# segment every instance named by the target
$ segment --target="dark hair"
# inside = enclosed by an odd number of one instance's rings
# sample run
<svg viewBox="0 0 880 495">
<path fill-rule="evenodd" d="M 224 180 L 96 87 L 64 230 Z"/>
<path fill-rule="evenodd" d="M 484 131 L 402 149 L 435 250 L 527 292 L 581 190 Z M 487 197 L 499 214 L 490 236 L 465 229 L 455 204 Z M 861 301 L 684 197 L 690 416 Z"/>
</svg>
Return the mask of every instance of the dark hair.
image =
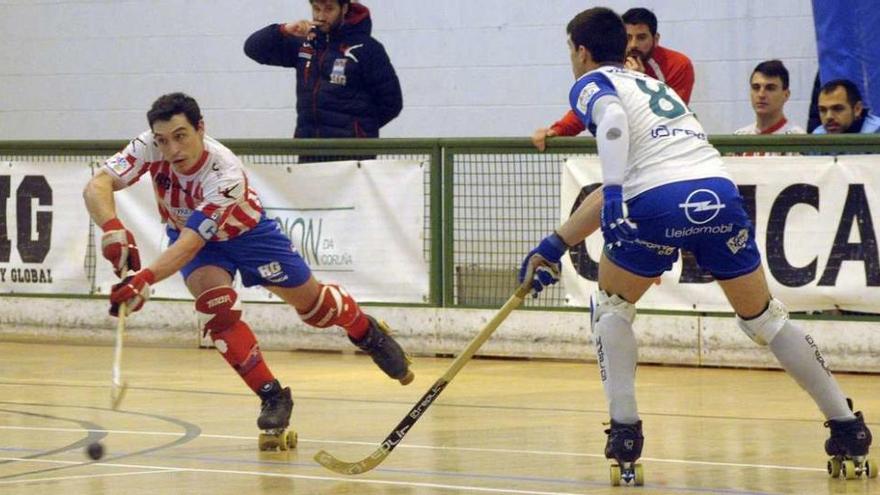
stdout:
<svg viewBox="0 0 880 495">
<path fill-rule="evenodd" d="M 623 23 L 631 25 L 643 24 L 647 25 L 652 36 L 656 35 L 658 22 L 654 13 L 645 8 L 631 8 L 622 15 Z"/>
<path fill-rule="evenodd" d="M 352 2 L 349 0 L 336 0 L 340 7 L 344 7 L 344 6 L 349 4 Z M 310 5 L 311 4 L 314 4 L 316 0 L 309 0 Z"/>
<path fill-rule="evenodd" d="M 620 17 L 613 11 L 607 8 L 595 7 L 584 11 L 576 15 L 568 24 L 566 29 L 575 47 L 584 46 L 591 54 L 593 61 L 597 63 L 610 62 L 623 63 L 627 45 L 627 37 L 625 27 Z"/>
<path fill-rule="evenodd" d="M 181 92 L 176 92 L 160 96 L 152 105 L 151 109 L 147 113 L 147 117 L 151 130 L 153 125 L 157 121 L 168 121 L 175 115 L 183 113 L 189 122 L 193 127 L 197 127 L 202 118 L 200 109 L 195 99 Z"/>
<path fill-rule="evenodd" d="M 845 79 L 835 79 L 824 84 L 819 93 L 830 93 L 839 87 L 843 87 L 847 94 L 847 102 L 852 106 L 863 100 L 861 94 L 857 86 L 852 81 Z"/>
<path fill-rule="evenodd" d="M 782 84 L 782 88 L 786 91 L 789 87 L 789 73 L 787 69 L 781 61 L 776 59 L 760 62 L 754 69 L 750 77 L 750 82 L 755 73 L 760 73 L 768 77 L 780 77 Z"/>
</svg>

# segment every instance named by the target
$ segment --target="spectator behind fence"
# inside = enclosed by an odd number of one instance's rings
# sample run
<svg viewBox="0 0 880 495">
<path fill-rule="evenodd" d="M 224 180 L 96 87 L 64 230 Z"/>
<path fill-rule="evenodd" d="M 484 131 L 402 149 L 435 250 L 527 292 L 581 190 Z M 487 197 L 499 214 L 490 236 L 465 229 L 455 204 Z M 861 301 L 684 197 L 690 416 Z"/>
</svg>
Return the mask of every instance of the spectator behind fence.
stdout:
<svg viewBox="0 0 880 495">
<path fill-rule="evenodd" d="M 812 134 L 859 134 L 880 133 L 880 117 L 870 113 L 863 103 L 861 93 L 854 83 L 845 79 L 837 79 L 828 82 L 822 86 L 819 94 L 818 103 L 819 114 L 822 124 L 814 130 Z"/>
<path fill-rule="evenodd" d="M 369 10 L 363 4 L 353 4 L 348 0 L 311 0 L 313 19 L 270 25 L 251 34 L 244 46 L 245 55 L 261 64 L 296 68 L 296 100 L 297 120 L 294 138 L 375 138 L 379 136 L 379 130 L 402 111 L 402 92 L 398 77 L 382 44 L 371 36 L 372 23 Z M 319 161 L 320 157 L 301 157 L 300 161 Z"/>
<path fill-rule="evenodd" d="M 638 71 L 667 84 L 688 104 L 690 99 L 695 79 L 693 66 L 690 59 L 683 53 L 659 46 L 660 35 L 657 31 L 657 19 L 654 13 L 644 8 L 632 8 L 623 14 L 622 18 L 625 24 L 628 39 L 625 66 L 629 69 Z M 558 121 L 548 128 L 540 128 L 533 133 L 532 140 L 536 148 L 542 151 L 545 149 L 546 139 L 558 136 L 574 136 L 584 131 L 585 127 L 573 111 L 569 111 Z"/>
<path fill-rule="evenodd" d="M 755 114 L 755 123 L 737 129 L 733 134 L 742 135 L 797 134 L 805 134 L 805 130 L 799 126 L 788 121 L 784 114 L 784 106 L 790 97 L 789 80 L 789 72 L 782 62 L 778 60 L 768 60 L 757 64 L 750 77 L 750 94 L 751 104 Z"/>
</svg>

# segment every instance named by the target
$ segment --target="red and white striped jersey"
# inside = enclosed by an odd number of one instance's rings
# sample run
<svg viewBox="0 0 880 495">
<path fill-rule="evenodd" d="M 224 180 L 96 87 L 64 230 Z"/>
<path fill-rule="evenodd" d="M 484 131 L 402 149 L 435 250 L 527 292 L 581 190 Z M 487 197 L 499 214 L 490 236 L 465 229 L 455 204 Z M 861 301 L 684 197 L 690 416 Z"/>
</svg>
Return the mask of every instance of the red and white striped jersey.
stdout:
<svg viewBox="0 0 880 495">
<path fill-rule="evenodd" d="M 256 192 L 249 187 L 247 177 L 241 160 L 225 146 L 209 136 L 204 137 L 204 151 L 196 165 L 188 175 L 176 171 L 160 152 L 151 131 L 146 131 L 130 142 L 124 149 L 107 160 L 103 165 L 118 188 L 128 187 L 139 180 L 148 171 L 152 179 L 158 207 L 163 222 L 181 231 L 194 211 L 200 211 L 217 222 L 217 233 L 209 240 L 221 241 L 233 238 L 255 227 L 260 220 L 263 209 Z"/>
</svg>

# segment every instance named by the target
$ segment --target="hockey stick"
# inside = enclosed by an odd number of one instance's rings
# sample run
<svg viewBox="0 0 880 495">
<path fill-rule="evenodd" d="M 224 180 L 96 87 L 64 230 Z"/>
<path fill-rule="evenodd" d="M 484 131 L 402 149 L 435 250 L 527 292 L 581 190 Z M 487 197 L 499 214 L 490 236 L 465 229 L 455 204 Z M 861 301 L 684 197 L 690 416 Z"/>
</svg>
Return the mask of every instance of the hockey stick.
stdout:
<svg viewBox="0 0 880 495">
<path fill-rule="evenodd" d="M 461 369 L 471 358 L 479 348 L 493 333 L 514 309 L 521 305 L 524 299 L 532 289 L 531 285 L 535 267 L 531 267 L 524 282 L 498 311 L 495 315 L 471 341 L 449 368 L 432 386 L 410 410 L 409 412 L 371 455 L 357 462 L 344 462 L 323 449 L 314 456 L 315 461 L 330 470 L 340 474 L 351 475 L 361 474 L 374 468 L 380 464 L 402 440 L 409 431 Z"/>
<path fill-rule="evenodd" d="M 127 390 L 128 386 L 128 382 L 122 382 L 121 371 L 122 349 L 125 327 L 125 322 L 127 311 L 127 304 L 124 302 L 119 305 L 113 364 L 112 369 L 111 394 L 111 409 L 117 410 Z M 127 274 L 127 269 L 122 275 L 123 280 Z"/>
</svg>

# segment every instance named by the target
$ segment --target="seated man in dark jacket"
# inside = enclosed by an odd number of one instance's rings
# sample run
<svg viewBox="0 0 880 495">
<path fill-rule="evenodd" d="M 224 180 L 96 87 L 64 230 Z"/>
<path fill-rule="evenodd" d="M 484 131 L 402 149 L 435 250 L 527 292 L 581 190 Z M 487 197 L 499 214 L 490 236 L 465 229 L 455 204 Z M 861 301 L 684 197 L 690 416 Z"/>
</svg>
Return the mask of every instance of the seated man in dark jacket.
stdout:
<svg viewBox="0 0 880 495">
<path fill-rule="evenodd" d="M 311 0 L 313 20 L 270 25 L 253 33 L 245 42 L 244 50 L 248 57 L 262 64 L 296 68 L 297 77 L 297 123 L 294 138 L 331 138 L 378 137 L 380 128 L 397 116 L 402 108 L 402 93 L 398 78 L 383 45 L 370 36 L 372 25 L 369 10 L 361 4 L 351 4 L 349 0 Z M 315 161 L 318 157 L 300 157 L 300 161 Z"/>
</svg>

